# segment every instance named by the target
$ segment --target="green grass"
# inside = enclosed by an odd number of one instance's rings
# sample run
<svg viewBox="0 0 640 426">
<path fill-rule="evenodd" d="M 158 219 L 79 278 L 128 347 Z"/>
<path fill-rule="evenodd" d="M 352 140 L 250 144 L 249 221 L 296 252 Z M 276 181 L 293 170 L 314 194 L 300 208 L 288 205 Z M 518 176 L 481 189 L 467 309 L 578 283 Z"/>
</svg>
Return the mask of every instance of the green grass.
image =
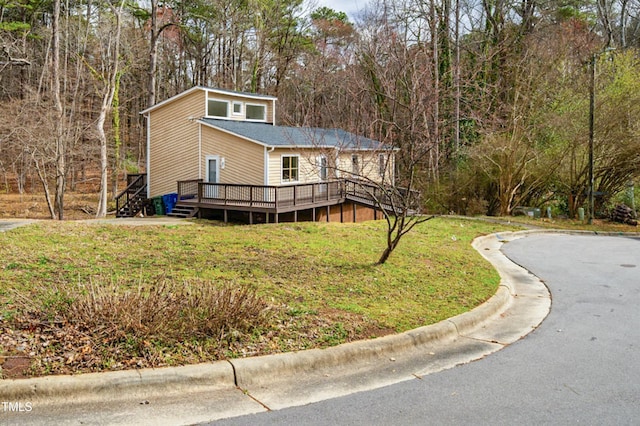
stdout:
<svg viewBox="0 0 640 426">
<path fill-rule="evenodd" d="M 118 282 L 125 286 L 136 286 L 139 282 L 204 280 L 222 284 L 246 284 L 255 288 L 265 298 L 303 310 L 317 310 L 329 307 L 362 314 L 398 331 L 434 322 L 461 312 L 487 299 L 497 288 L 497 273 L 469 246 L 472 239 L 479 235 L 505 229 L 505 225 L 495 225 L 459 220 L 435 219 L 420 226 L 403 240 L 386 265 L 376 266 L 375 262 L 384 246 L 383 222 L 359 224 L 319 224 L 307 223 L 247 226 L 218 226 L 214 223 L 203 222 L 187 227 L 133 227 L 109 225 L 46 222 L 0 235 L 0 289 L 4 295 L 10 288 L 31 292 L 35 282 L 43 286 L 59 285 L 99 278 Z"/>
<path fill-rule="evenodd" d="M 32 305 L 48 307 L 50 315 L 74 300 L 64 289 L 78 288 L 88 284 L 113 287 L 115 292 L 132 292 L 162 283 L 184 286 L 250 287 L 271 309 L 270 323 L 257 326 L 249 332 L 215 345 L 211 341 L 184 336 L 183 341 L 142 341 L 132 346 L 144 347 L 139 356 L 145 359 L 144 365 L 172 365 L 217 357 L 249 355 L 326 346 L 431 324 L 469 310 L 485 301 L 495 293 L 499 280 L 497 273 L 469 244 L 479 235 L 516 228 L 504 225 L 457 219 L 438 218 L 420 225 L 404 239 L 385 265 L 374 265 L 384 247 L 385 225 L 382 221 L 357 224 L 318 223 L 294 223 L 247 226 L 227 226 L 215 222 L 197 221 L 191 226 L 133 226 L 61 222 L 43 222 L 0 234 L 0 314 L 7 319 L 21 315 L 21 305 L 16 299 L 17 294 Z M 126 367 L 111 351 L 96 369 Z M 125 338 L 118 349 L 130 347 L 132 343 Z M 93 352 L 105 350 L 93 342 Z M 41 366 L 34 370 L 40 374 L 45 368 Z M 59 365 L 53 372 L 66 371 Z"/>
</svg>

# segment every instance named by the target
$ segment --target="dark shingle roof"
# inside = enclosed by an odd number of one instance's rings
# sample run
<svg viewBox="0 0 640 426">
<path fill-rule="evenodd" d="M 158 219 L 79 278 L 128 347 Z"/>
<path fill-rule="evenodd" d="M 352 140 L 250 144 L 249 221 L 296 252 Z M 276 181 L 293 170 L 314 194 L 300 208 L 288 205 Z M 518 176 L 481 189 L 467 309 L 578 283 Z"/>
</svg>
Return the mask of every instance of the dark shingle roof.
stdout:
<svg viewBox="0 0 640 426">
<path fill-rule="evenodd" d="M 328 129 L 301 127 L 275 126 L 271 124 L 206 118 L 199 120 L 206 124 L 254 141 L 270 147 L 299 147 L 322 148 L 339 148 L 345 150 L 377 150 L 389 148 L 377 141 L 363 137 L 338 129 Z"/>
</svg>

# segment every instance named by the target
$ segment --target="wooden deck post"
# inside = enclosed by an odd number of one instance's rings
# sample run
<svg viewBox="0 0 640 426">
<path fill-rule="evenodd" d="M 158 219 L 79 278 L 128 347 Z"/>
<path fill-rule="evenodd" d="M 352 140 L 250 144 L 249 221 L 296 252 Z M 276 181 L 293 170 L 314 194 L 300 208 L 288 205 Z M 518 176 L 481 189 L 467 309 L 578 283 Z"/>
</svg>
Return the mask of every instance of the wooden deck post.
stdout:
<svg viewBox="0 0 640 426">
<path fill-rule="evenodd" d="M 326 212 L 327 216 L 326 221 L 329 222 L 330 222 L 330 207 L 328 204 L 326 207 Z"/>
</svg>

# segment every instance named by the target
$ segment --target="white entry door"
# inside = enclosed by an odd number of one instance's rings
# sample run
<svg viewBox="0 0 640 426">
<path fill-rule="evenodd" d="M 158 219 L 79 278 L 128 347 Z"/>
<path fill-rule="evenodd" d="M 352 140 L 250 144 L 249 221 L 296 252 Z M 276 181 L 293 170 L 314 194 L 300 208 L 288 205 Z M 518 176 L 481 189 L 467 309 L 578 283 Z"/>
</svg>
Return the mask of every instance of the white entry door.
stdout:
<svg viewBox="0 0 640 426">
<path fill-rule="evenodd" d="M 210 156 L 206 156 L 206 182 L 215 184 L 219 183 L 220 167 L 220 157 L 216 155 L 212 155 Z M 205 190 L 204 197 L 211 198 L 216 198 L 218 195 L 218 187 L 215 185 L 206 185 Z"/>
</svg>

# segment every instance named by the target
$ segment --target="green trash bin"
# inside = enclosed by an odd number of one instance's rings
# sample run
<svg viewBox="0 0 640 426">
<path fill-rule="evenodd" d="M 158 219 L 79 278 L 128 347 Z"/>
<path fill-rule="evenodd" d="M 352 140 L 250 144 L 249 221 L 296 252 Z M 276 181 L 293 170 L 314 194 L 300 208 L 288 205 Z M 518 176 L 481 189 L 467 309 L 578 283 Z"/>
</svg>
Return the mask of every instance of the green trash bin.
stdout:
<svg viewBox="0 0 640 426">
<path fill-rule="evenodd" d="M 156 216 L 157 215 L 163 215 L 165 214 L 163 200 L 162 196 L 158 196 L 152 198 Z"/>
</svg>

